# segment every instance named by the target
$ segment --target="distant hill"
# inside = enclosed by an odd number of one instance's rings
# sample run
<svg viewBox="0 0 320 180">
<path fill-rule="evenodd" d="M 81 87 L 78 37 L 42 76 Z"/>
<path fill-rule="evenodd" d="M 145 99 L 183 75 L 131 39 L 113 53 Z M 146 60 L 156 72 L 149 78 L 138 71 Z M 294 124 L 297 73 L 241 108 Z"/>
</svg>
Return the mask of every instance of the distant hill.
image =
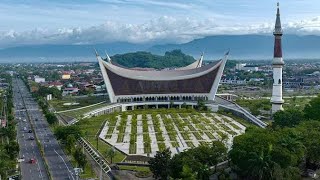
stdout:
<svg viewBox="0 0 320 180">
<path fill-rule="evenodd" d="M 183 44 L 176 44 L 160 45 L 154 46 L 148 49 L 148 51 L 158 54 L 163 54 L 163 52 L 174 49 L 181 49 L 183 52 L 199 56 L 202 51 L 206 52 L 205 53 L 205 59 L 209 57 L 220 58 L 223 54 L 223 52 L 227 51 L 230 47 L 232 58 L 247 59 L 269 59 L 273 57 L 273 51 L 274 37 L 265 35 L 223 35 L 219 36 L 211 36 L 200 39 L 194 40 L 190 42 Z M 287 35 L 283 35 L 283 54 L 285 58 L 320 58 L 320 36 L 307 36 Z"/>
<path fill-rule="evenodd" d="M 147 49 L 151 45 L 141 44 L 135 44 L 123 42 L 116 42 L 114 43 L 97 44 L 87 45 L 34 45 L 15 47 L 3 49 L 0 49 L 0 58 L 15 57 L 73 57 L 71 56 L 79 57 L 94 57 L 95 53 L 94 52 L 94 48 L 104 56 L 106 51 L 110 54 L 124 53 L 131 52 L 139 51 Z"/>
<path fill-rule="evenodd" d="M 271 59 L 273 55 L 273 46 L 274 40 L 273 36 L 261 35 L 222 35 L 220 36 L 210 36 L 203 38 L 194 40 L 190 42 L 182 44 L 151 45 L 149 44 L 135 44 L 123 42 L 107 43 L 103 44 L 81 45 L 38 45 L 15 47 L 3 49 L 0 49 L 0 61 L 5 59 L 36 58 L 54 57 L 59 60 L 59 58 L 64 59 L 61 57 L 77 57 L 73 59 L 79 59 L 78 57 L 88 57 L 93 61 L 95 60 L 93 48 L 96 48 L 101 55 L 104 55 L 105 49 L 110 55 L 141 51 L 147 51 L 155 54 L 162 55 L 166 52 L 176 49 L 180 49 L 185 53 L 198 58 L 203 50 L 205 53 L 205 59 L 216 59 L 222 57 L 224 53 L 230 48 L 231 52 L 231 58 L 236 59 Z M 283 35 L 283 52 L 285 59 L 296 58 L 320 58 L 320 36 L 309 36 Z"/>
<path fill-rule="evenodd" d="M 182 50 L 174 50 L 169 52 L 165 52 L 165 55 L 163 56 L 158 55 L 154 55 L 148 52 L 144 52 L 128 53 L 120 55 L 115 55 L 111 57 L 112 61 L 113 61 L 123 66 L 131 68 L 135 67 L 150 68 L 161 69 L 171 67 L 181 67 L 190 64 L 196 60 L 191 56 L 185 54 L 180 51 Z"/>
</svg>

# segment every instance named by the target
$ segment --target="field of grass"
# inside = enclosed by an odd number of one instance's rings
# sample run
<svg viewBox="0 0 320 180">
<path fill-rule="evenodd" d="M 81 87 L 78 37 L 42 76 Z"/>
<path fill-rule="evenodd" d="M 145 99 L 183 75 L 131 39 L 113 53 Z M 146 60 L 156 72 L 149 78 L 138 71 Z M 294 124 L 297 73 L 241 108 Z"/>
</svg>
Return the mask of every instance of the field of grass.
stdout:
<svg viewBox="0 0 320 180">
<path fill-rule="evenodd" d="M 131 166 L 119 165 L 119 167 L 121 170 L 125 170 L 140 171 L 150 171 L 149 167 L 134 166 Z"/>
<path fill-rule="evenodd" d="M 239 99 L 235 102 L 238 104 L 243 107 L 247 109 L 254 115 L 262 115 L 261 111 L 265 111 L 267 112 L 271 110 L 271 103 L 269 99 Z M 284 98 L 285 104 L 284 102 L 283 107 L 284 109 L 293 108 L 297 108 L 301 110 L 307 105 L 312 98 L 310 97 L 292 97 L 288 98 Z"/>
<path fill-rule="evenodd" d="M 89 119 L 85 119 L 78 122 L 77 125 L 78 126 L 79 126 L 82 131 L 84 135 L 84 138 L 88 140 L 95 148 L 99 150 L 100 153 L 104 155 L 105 158 L 109 161 L 110 161 L 110 159 L 106 157 L 106 151 L 109 149 L 111 149 L 111 146 L 99 139 L 97 144 L 97 140 L 96 136 L 100 130 L 100 129 L 106 120 L 115 114 L 111 114 L 107 115 L 103 115 L 98 117 L 94 117 Z M 113 162 L 121 162 L 125 157 L 126 156 L 117 151 L 115 157 L 113 158 Z"/>
<path fill-rule="evenodd" d="M 101 108 L 107 105 L 106 103 L 101 103 L 103 104 L 99 104 L 92 106 L 77 110 L 70 111 L 66 112 L 63 112 L 62 114 L 76 118 L 81 118 L 84 114 L 94 110 L 97 109 Z"/>
<path fill-rule="evenodd" d="M 57 111 L 61 111 L 66 110 L 73 109 L 94 104 L 108 100 L 107 99 L 107 97 L 103 96 L 97 96 L 99 97 L 93 96 L 85 97 L 67 96 L 65 98 L 64 96 L 61 100 L 55 99 L 49 101 L 50 105 L 52 105 L 55 109 Z M 70 106 L 62 105 L 65 103 L 79 103 L 78 105 L 74 105 Z"/>
</svg>

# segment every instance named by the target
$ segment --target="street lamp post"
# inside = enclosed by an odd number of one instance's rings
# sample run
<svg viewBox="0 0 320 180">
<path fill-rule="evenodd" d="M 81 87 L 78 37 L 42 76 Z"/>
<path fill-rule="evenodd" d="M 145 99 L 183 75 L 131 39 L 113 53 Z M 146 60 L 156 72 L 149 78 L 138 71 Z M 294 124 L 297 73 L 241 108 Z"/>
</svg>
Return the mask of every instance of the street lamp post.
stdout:
<svg viewBox="0 0 320 180">
<path fill-rule="evenodd" d="M 102 157 L 100 155 L 100 169 L 101 167 L 100 172 L 100 180 L 102 180 Z"/>
<path fill-rule="evenodd" d="M 99 138 L 100 137 L 96 136 L 96 142 L 97 150 L 99 150 Z"/>
</svg>

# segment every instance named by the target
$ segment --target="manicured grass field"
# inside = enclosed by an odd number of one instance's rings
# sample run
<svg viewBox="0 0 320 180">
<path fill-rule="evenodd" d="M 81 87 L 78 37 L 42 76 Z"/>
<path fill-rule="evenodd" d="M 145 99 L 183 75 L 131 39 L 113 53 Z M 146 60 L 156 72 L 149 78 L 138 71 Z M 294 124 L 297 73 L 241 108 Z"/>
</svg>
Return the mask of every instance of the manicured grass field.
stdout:
<svg viewBox="0 0 320 180">
<path fill-rule="evenodd" d="M 82 131 L 84 135 L 85 140 L 86 139 L 96 148 L 98 147 L 99 152 L 104 155 L 105 158 L 110 161 L 110 159 L 108 159 L 106 155 L 106 151 L 112 147 L 100 139 L 97 144 L 97 140 L 96 136 L 100 130 L 100 129 L 106 120 L 106 119 L 110 119 L 115 115 L 109 114 L 111 115 L 105 115 L 88 119 L 81 120 L 78 124 L 77 122 L 77 126 L 79 126 Z M 117 151 L 115 156 L 113 160 L 113 162 L 121 162 L 125 157 L 126 156 Z"/>
<path fill-rule="evenodd" d="M 54 99 L 49 101 L 50 105 L 52 105 L 55 109 L 57 111 L 61 111 L 66 110 L 73 109 L 77 108 L 94 104 L 105 101 L 108 99 L 104 96 L 94 96 L 84 97 L 70 96 L 66 96 L 61 99 Z M 69 105 L 71 106 L 62 105 L 65 103 L 80 103 L 77 105 Z"/>
<path fill-rule="evenodd" d="M 104 103 L 101 103 L 103 104 L 99 104 L 92 106 L 80 109 L 66 112 L 61 113 L 75 118 L 81 118 L 84 114 L 94 110 L 97 109 L 104 107 L 108 104 Z"/>
</svg>

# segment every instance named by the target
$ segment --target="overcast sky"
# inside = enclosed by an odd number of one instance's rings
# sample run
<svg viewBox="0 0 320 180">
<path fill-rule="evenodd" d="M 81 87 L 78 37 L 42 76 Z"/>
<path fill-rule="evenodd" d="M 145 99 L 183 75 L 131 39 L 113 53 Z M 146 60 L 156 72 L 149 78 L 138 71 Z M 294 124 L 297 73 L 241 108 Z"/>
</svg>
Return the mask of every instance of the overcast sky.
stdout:
<svg viewBox="0 0 320 180">
<path fill-rule="evenodd" d="M 0 48 L 29 44 L 84 44 L 123 41 L 135 43 L 182 43 L 209 35 L 230 34 L 258 34 L 271 33 L 274 25 L 276 9 L 276 0 L 162 0 L 0 0 Z M 282 21 L 285 33 L 289 34 L 307 34 L 320 35 L 320 0 L 281 0 L 280 4 Z"/>
</svg>

